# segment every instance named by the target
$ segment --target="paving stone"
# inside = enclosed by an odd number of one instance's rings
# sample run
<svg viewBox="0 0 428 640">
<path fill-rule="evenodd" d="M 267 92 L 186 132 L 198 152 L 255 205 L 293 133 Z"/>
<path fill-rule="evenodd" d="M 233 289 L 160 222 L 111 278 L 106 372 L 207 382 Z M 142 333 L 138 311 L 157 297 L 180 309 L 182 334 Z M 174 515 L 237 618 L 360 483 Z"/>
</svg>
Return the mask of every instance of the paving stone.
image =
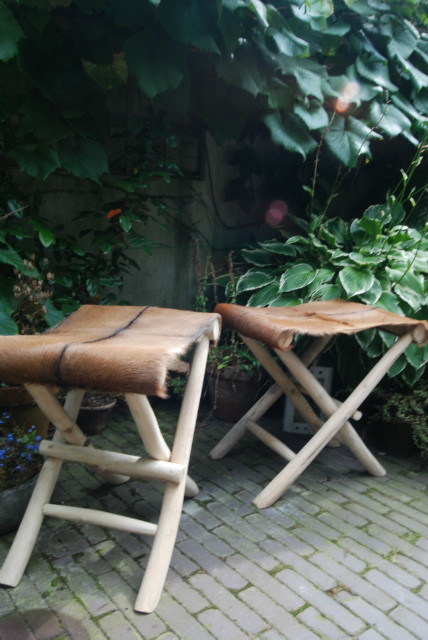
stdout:
<svg viewBox="0 0 428 640">
<path fill-rule="evenodd" d="M 391 618 L 398 622 L 408 630 L 414 633 L 416 637 L 425 640 L 428 638 L 428 624 L 425 615 L 425 620 L 404 606 L 399 606 L 390 613 Z"/>
<path fill-rule="evenodd" d="M 389 640 L 415 640 L 415 636 L 400 624 L 396 624 L 390 617 L 360 597 L 346 599 L 346 606 L 352 611 L 362 618 L 367 624 L 371 626 Z"/>
<path fill-rule="evenodd" d="M 184 541 L 179 544 L 179 549 L 195 561 L 206 571 L 218 579 L 225 586 L 230 589 L 240 589 L 247 585 L 247 581 L 234 571 L 224 562 L 208 551 L 204 547 L 194 540 Z"/>
<path fill-rule="evenodd" d="M 311 606 L 309 606 L 296 616 L 298 620 L 318 634 L 323 638 L 330 640 L 344 640 L 345 636 L 344 631 L 331 621 L 321 614 L 318 610 Z"/>
<path fill-rule="evenodd" d="M 253 608 L 261 616 L 273 626 L 274 630 L 265 633 L 260 637 L 267 638 L 276 638 L 279 631 L 282 635 L 278 637 L 283 637 L 289 640 L 319 640 L 319 635 L 299 622 L 297 618 L 283 608 L 264 592 L 255 587 L 251 587 L 242 591 L 239 596 L 248 606 Z"/>
<path fill-rule="evenodd" d="M 377 569 L 373 569 L 365 574 L 366 579 L 387 592 L 398 602 L 422 617 L 428 620 L 428 609 L 426 601 L 419 596 L 404 588 L 402 586 L 383 574 Z M 427 638 L 428 636 L 428 624 L 427 626 Z"/>
<path fill-rule="evenodd" d="M 362 631 L 365 626 L 362 620 L 351 613 L 343 606 L 337 602 L 332 596 L 328 595 L 323 591 L 314 587 L 310 582 L 300 575 L 293 571 L 287 569 L 277 574 L 277 578 L 287 585 L 304 600 L 319 610 L 323 615 L 332 620 L 341 628 L 345 631 L 354 635 Z"/>
<path fill-rule="evenodd" d="M 219 640 L 248 640 L 248 636 L 237 627 L 231 620 L 227 618 L 221 610 L 215 609 L 210 609 L 198 615 L 198 619 L 206 628 L 211 630 L 215 638 Z"/>
<path fill-rule="evenodd" d="M 209 600 L 211 604 L 228 616 L 231 620 L 235 622 L 241 630 L 253 634 L 259 633 L 266 628 L 266 622 L 254 611 L 248 607 L 236 596 L 226 589 L 218 582 L 208 575 L 202 574 L 197 574 L 189 580 L 193 586 L 204 594 Z"/>
<path fill-rule="evenodd" d="M 375 587 L 367 581 L 368 577 L 368 572 L 363 578 L 348 569 L 339 563 L 333 558 L 323 553 L 318 553 L 310 558 L 310 561 L 318 566 L 334 578 L 337 584 L 343 585 L 354 594 L 363 597 L 383 611 L 387 611 L 393 608 L 398 603 L 393 598 L 390 591 Z M 310 574 L 305 571 L 305 576 L 310 578 Z"/>
<path fill-rule="evenodd" d="M 270 640 L 422 640 L 428 639 L 428 470 L 415 472 L 415 462 L 382 457 L 388 473 L 379 479 L 368 475 L 345 447 L 325 449 L 281 499 L 267 509 L 257 510 L 251 501 L 282 467 L 284 462 L 250 436 L 241 441 L 225 459 L 214 461 L 207 454 L 229 427 L 210 418 L 208 426 L 196 430 L 190 472 L 201 490 L 196 498 L 185 501 L 175 549 L 160 603 L 155 612 L 146 616 L 133 610 L 152 543 L 152 538 L 46 517 L 25 574 L 16 589 L 0 589 L 0 640 L 27 640 L 176 640 L 247 639 Z M 107 509 L 157 522 L 162 493 L 160 483 L 131 482 L 112 488 L 90 471 L 67 462 L 54 493 L 55 501 Z M 142 444 L 129 419 L 129 412 L 118 411 L 117 418 L 96 441 L 96 445 L 135 453 Z M 176 422 L 176 408 L 160 403 L 159 422 L 170 447 Z M 0 561 L 5 557 L 14 536 L 0 537 Z"/>
</svg>

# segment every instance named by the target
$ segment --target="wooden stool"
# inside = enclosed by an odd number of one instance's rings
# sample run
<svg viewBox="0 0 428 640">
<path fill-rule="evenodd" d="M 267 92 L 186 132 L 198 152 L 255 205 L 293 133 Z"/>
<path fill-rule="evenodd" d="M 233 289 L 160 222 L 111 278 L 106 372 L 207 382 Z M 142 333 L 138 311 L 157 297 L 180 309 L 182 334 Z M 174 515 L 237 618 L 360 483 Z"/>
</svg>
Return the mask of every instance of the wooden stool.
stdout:
<svg viewBox="0 0 428 640">
<path fill-rule="evenodd" d="M 39 406 L 56 428 L 53 440 L 40 443 L 40 451 L 46 458 L 26 511 L 11 548 L 0 572 L 0 585 L 16 586 L 22 577 L 36 541 L 44 516 L 50 516 L 111 527 L 134 533 L 154 536 L 154 541 L 135 606 L 136 611 L 149 613 L 155 609 L 161 595 L 177 534 L 184 495 L 195 496 L 198 491 L 197 485 L 186 475 L 188 467 L 210 340 L 217 340 L 220 330 L 219 315 L 146 307 L 84 305 L 54 328 L 40 335 L 18 336 L 0 336 L 0 379 L 9 382 L 23 383 Z M 52 504 L 50 500 L 64 460 L 86 463 L 111 484 L 118 484 L 132 478 L 165 481 L 165 486 L 158 524 L 97 510 Z M 117 452 L 94 449 L 75 422 L 85 390 L 99 390 L 124 394 L 149 459 Z M 164 396 L 167 374 L 192 347 L 193 353 L 187 384 L 180 411 L 171 452 L 162 435 L 146 395 Z M 58 401 L 53 392 L 54 387 L 70 388 L 64 407 Z"/>
<path fill-rule="evenodd" d="M 336 300 L 325 302 L 313 302 L 292 307 L 270 308 L 252 308 L 219 303 L 214 310 L 222 316 L 225 325 L 237 331 L 244 342 L 273 379 L 275 383 L 231 429 L 209 454 L 215 460 L 226 455 L 248 430 L 289 462 L 284 468 L 253 501 L 258 508 L 269 507 L 285 492 L 326 445 L 341 443 L 347 445 L 354 454 L 373 476 L 384 476 L 386 471 L 373 456 L 349 422 L 350 417 L 358 418 L 358 407 L 378 384 L 393 364 L 413 341 L 420 345 L 428 341 L 428 323 L 400 316 L 362 304 Z M 333 399 L 307 368 L 321 352 L 332 337 L 338 334 L 350 334 L 367 329 L 377 328 L 401 336 L 342 404 Z M 315 432 L 309 442 L 296 454 L 281 441 L 261 427 L 257 422 L 284 392 Z M 306 334 L 316 338 L 300 359 L 291 351 L 294 334 Z M 305 394 L 311 398 L 328 419 L 323 423 L 306 399 Z M 283 369 L 272 357 L 266 348 L 272 349 L 291 374 L 287 375 Z"/>
</svg>

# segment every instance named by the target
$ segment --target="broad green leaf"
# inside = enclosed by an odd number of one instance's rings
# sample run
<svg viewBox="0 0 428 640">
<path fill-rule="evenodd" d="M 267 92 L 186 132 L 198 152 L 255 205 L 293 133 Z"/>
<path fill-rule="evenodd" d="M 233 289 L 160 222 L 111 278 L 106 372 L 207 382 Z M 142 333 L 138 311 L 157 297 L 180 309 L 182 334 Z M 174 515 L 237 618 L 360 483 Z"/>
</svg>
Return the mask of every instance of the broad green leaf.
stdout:
<svg viewBox="0 0 428 640">
<path fill-rule="evenodd" d="M 365 350 L 366 354 L 369 358 L 376 358 L 382 354 L 384 350 L 383 347 L 383 343 L 379 334 L 377 332 L 372 342 L 367 346 Z"/>
<path fill-rule="evenodd" d="M 404 355 L 409 364 L 416 369 L 418 369 L 426 363 L 426 355 L 425 350 L 420 348 L 420 347 L 413 343 L 405 350 Z"/>
<path fill-rule="evenodd" d="M 271 307 L 282 307 L 295 306 L 300 304 L 303 302 L 302 299 L 290 294 L 284 294 L 279 296 L 275 299 L 268 305 Z"/>
<path fill-rule="evenodd" d="M 277 299 L 278 295 L 278 286 L 279 282 L 276 280 L 254 294 L 250 298 L 247 304 L 249 306 L 256 307 L 269 306 L 273 301 Z"/>
<path fill-rule="evenodd" d="M 360 270 L 353 267 L 346 266 L 339 273 L 339 279 L 348 297 L 352 297 L 364 293 L 370 289 L 374 282 L 374 276 L 370 271 L 362 269 Z"/>
<path fill-rule="evenodd" d="M 271 26 L 267 31 L 267 36 L 272 38 L 276 45 L 279 52 L 287 56 L 292 57 L 296 56 L 301 57 L 309 55 L 309 46 L 307 42 L 301 38 L 297 36 L 284 26 L 280 30 Z"/>
<path fill-rule="evenodd" d="M 257 266 L 267 266 L 275 264 L 275 260 L 273 256 L 268 252 L 263 249 L 255 248 L 257 249 L 242 249 L 240 252 L 243 259 L 248 263 Z"/>
<path fill-rule="evenodd" d="M 424 302 L 423 298 L 412 290 L 400 284 L 396 284 L 394 287 L 394 291 L 398 297 L 409 305 L 415 312 L 419 310 Z"/>
<path fill-rule="evenodd" d="M 293 266 L 282 274 L 280 284 L 279 292 L 284 293 L 300 289 L 308 285 L 314 280 L 316 273 L 312 266 L 305 263 L 301 263 Z"/>
<path fill-rule="evenodd" d="M 349 116 L 346 118 L 336 114 L 335 118 L 326 134 L 326 143 L 329 148 L 336 157 L 347 166 L 354 167 L 357 162 L 358 156 L 365 153 L 369 155 L 369 139 L 373 137 L 380 137 L 361 122 Z"/>
<path fill-rule="evenodd" d="M 244 42 L 234 51 L 233 56 L 228 57 L 224 56 L 220 57 L 216 63 L 216 67 L 218 74 L 231 84 L 239 87 L 253 95 L 256 96 L 260 93 L 267 93 L 267 87 L 266 78 L 259 66 L 258 57 L 256 49 L 247 42 Z"/>
<path fill-rule="evenodd" d="M 376 333 L 376 329 L 369 329 L 362 331 L 355 334 L 355 338 L 358 343 L 362 349 L 366 350 L 372 342 L 375 337 Z"/>
<path fill-rule="evenodd" d="M 294 104 L 294 113 L 302 119 L 310 131 L 327 127 L 329 122 L 329 117 L 323 106 L 314 99 L 309 101 L 308 105 L 300 103 Z"/>
<path fill-rule="evenodd" d="M 41 144 L 34 145 L 28 144 L 16 147 L 11 151 L 12 158 L 17 162 L 20 169 L 33 177 L 44 180 L 60 166 L 60 160 L 57 151 L 51 147 Z"/>
<path fill-rule="evenodd" d="M 360 227 L 366 232 L 369 236 L 374 237 L 378 236 L 382 231 L 382 225 L 380 221 L 369 216 L 363 215 L 359 222 Z"/>
<path fill-rule="evenodd" d="M 8 264 L 16 268 L 20 271 L 23 271 L 23 260 L 15 250 L 10 247 L 6 249 L 0 249 L 0 263 Z"/>
<path fill-rule="evenodd" d="M 102 174 L 108 172 L 108 168 L 107 155 L 104 147 L 96 141 L 88 139 L 79 139 L 74 145 L 70 140 L 59 142 L 59 153 L 62 166 L 75 176 L 82 178 L 88 178 L 97 182 Z"/>
<path fill-rule="evenodd" d="M 357 252 L 351 252 L 349 255 L 350 259 L 355 263 L 361 266 L 379 265 L 383 262 L 384 258 L 380 255 L 375 255 L 371 256 L 366 254 L 364 254 Z"/>
<path fill-rule="evenodd" d="M 398 87 L 391 82 L 387 65 L 386 65 L 381 62 L 369 63 L 365 64 L 362 59 L 363 58 L 358 57 L 355 63 L 355 67 L 358 73 L 363 80 L 369 80 L 375 84 L 380 86 L 389 91 L 394 92 L 398 91 Z"/>
<path fill-rule="evenodd" d="M 404 369 L 406 367 L 407 363 L 406 359 L 404 355 L 401 355 L 395 362 L 388 371 L 387 375 L 391 378 L 396 376 L 401 373 Z"/>
<path fill-rule="evenodd" d="M 185 47 L 180 43 L 166 39 L 160 40 L 156 33 L 149 30 L 138 33 L 127 40 L 124 45 L 125 54 L 129 70 L 136 78 L 139 87 L 148 97 L 152 98 L 170 88 L 174 89 L 178 87 L 186 74 Z"/>
<path fill-rule="evenodd" d="M 0 311 L 0 335 L 16 335 L 18 332 L 18 326 L 11 318 L 6 312 Z"/>
<path fill-rule="evenodd" d="M 48 229 L 45 228 L 39 231 L 39 239 L 42 245 L 47 248 L 48 247 L 56 243 L 55 235 Z"/>
<path fill-rule="evenodd" d="M 82 60 L 83 67 L 90 78 L 102 88 L 108 90 L 118 86 L 125 85 L 128 78 L 128 70 L 124 54 L 125 53 L 121 52 L 114 55 L 113 60 L 111 64 L 95 64 L 89 61 Z"/>
<path fill-rule="evenodd" d="M 186 45 L 189 44 L 200 50 L 216 54 L 221 53 L 213 36 L 215 32 L 214 25 L 218 15 L 211 3 L 202 3 L 197 0 L 188 0 L 184 8 L 181 4 L 175 0 L 162 0 L 159 5 L 156 14 L 162 25 L 171 38 Z"/>
<path fill-rule="evenodd" d="M 333 218 L 326 223 L 325 228 L 328 232 L 334 236 L 335 240 L 334 246 L 346 246 L 349 240 L 349 235 L 347 227 L 343 220 L 339 218 Z"/>
<path fill-rule="evenodd" d="M 399 300 L 395 294 L 391 292 L 383 292 L 377 302 L 377 306 L 389 311 L 398 315 L 404 315 Z"/>
<path fill-rule="evenodd" d="M 404 72 L 409 78 L 412 83 L 414 87 L 418 92 L 422 89 L 428 87 L 428 75 L 421 71 L 407 60 L 404 59 L 401 55 L 397 54 L 397 59 L 401 65 Z"/>
<path fill-rule="evenodd" d="M 261 288 L 270 283 L 274 280 L 274 276 L 265 272 L 254 270 L 252 269 L 240 277 L 236 285 L 236 292 L 241 293 L 247 291 Z"/>
<path fill-rule="evenodd" d="M 388 52 L 390 57 L 399 56 L 406 59 L 410 56 L 415 49 L 419 39 L 419 35 L 416 29 L 406 20 L 398 21 L 397 18 L 393 36 L 387 45 Z"/>
<path fill-rule="evenodd" d="M 273 240 L 271 241 L 266 241 L 261 245 L 263 249 L 271 253 L 275 253 L 281 255 L 293 257 L 297 254 L 294 247 L 278 241 Z"/>
<path fill-rule="evenodd" d="M 62 310 L 58 310 L 54 305 L 51 299 L 47 299 L 44 304 L 46 309 L 45 319 L 50 328 L 54 326 L 63 320 L 65 316 Z"/>
<path fill-rule="evenodd" d="M 404 276 L 398 284 L 409 289 L 422 297 L 424 294 L 424 277 L 421 275 L 417 275 L 409 270 Z"/>
<path fill-rule="evenodd" d="M 0 60 L 6 62 L 15 56 L 18 51 L 18 42 L 24 35 L 19 24 L 10 9 L 0 0 Z"/>
<path fill-rule="evenodd" d="M 311 300 L 332 300 L 337 299 L 342 297 L 342 289 L 339 285 L 335 284 L 322 284 L 312 293 Z"/>
<path fill-rule="evenodd" d="M 305 159 L 308 154 L 316 148 L 317 144 L 313 138 L 309 134 L 306 128 L 298 118 L 293 114 L 284 114 L 283 119 L 278 111 L 264 117 L 264 121 L 271 134 L 273 142 L 282 146 L 289 151 L 298 153 Z"/>
<path fill-rule="evenodd" d="M 383 292 L 382 287 L 379 281 L 375 278 L 371 288 L 367 291 L 359 295 L 360 300 L 366 304 L 373 305 L 377 303 L 379 299 Z"/>
<path fill-rule="evenodd" d="M 397 136 L 406 130 L 410 130 L 411 126 L 411 122 L 405 114 L 392 104 L 380 105 L 377 101 L 373 101 L 370 106 L 370 116 L 372 125 L 376 127 L 387 134 L 391 137 Z"/>
</svg>

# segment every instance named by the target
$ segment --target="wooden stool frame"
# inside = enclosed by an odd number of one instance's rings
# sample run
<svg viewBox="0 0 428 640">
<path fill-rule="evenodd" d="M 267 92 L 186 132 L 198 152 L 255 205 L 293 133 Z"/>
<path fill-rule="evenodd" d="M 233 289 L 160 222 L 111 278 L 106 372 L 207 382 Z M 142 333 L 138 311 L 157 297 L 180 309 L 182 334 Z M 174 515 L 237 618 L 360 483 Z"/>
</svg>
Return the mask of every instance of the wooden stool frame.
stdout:
<svg viewBox="0 0 428 640">
<path fill-rule="evenodd" d="M 16 586 L 22 577 L 34 547 L 44 517 L 49 516 L 110 527 L 137 534 L 154 536 L 153 544 L 135 605 L 135 611 L 148 613 L 154 610 L 160 598 L 172 555 L 181 515 L 184 496 L 195 496 L 199 490 L 195 482 L 188 477 L 187 473 L 207 359 L 210 338 L 217 339 L 220 330 L 218 320 L 211 336 L 203 335 L 196 344 L 175 433 L 171 452 L 161 433 L 157 420 L 146 396 L 128 392 L 125 397 L 143 444 L 151 459 L 143 460 L 139 457 L 112 451 L 105 451 L 93 448 L 75 421 L 78 414 L 84 390 L 70 390 L 63 408 L 49 388 L 34 384 L 25 385 L 38 405 L 55 426 L 55 434 L 52 441 L 42 441 L 40 451 L 46 458 L 23 519 L 8 554 L 0 571 L 0 583 L 7 586 Z M 123 483 L 131 477 L 150 480 L 161 480 L 165 482 L 165 486 L 158 524 L 97 510 L 53 504 L 50 502 L 64 459 L 89 465 L 99 475 L 112 484 Z"/>
<path fill-rule="evenodd" d="M 281 497 L 325 446 L 330 445 L 345 444 L 369 472 L 375 476 L 382 476 L 386 474 L 384 467 L 379 463 L 363 442 L 349 421 L 351 417 L 358 419 L 362 415 L 356 410 L 378 384 L 398 358 L 415 339 L 415 330 L 411 330 L 398 339 L 342 404 L 333 399 L 307 368 L 321 352 L 329 341 L 330 337 L 316 338 L 300 359 L 293 352 L 276 349 L 274 351 L 291 375 L 287 375 L 265 347 L 258 341 L 240 334 L 241 338 L 275 382 L 253 406 L 231 429 L 210 452 L 212 459 L 223 458 L 242 437 L 248 431 L 289 462 L 263 490 L 252 502 L 260 509 L 268 507 Z M 286 395 L 312 428 L 315 433 L 305 446 L 296 454 L 280 440 L 256 423 L 282 395 Z M 304 394 L 310 397 L 328 419 L 323 422 L 311 407 Z"/>
</svg>

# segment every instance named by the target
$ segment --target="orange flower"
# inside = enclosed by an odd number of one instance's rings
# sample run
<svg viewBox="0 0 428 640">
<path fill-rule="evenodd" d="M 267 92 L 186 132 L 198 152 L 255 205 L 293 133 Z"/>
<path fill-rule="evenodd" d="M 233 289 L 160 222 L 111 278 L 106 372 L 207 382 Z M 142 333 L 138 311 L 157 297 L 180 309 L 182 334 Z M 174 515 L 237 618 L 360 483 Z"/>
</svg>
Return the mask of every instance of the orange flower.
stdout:
<svg viewBox="0 0 428 640">
<path fill-rule="evenodd" d="M 117 209 L 113 209 L 108 212 L 107 217 L 108 218 L 112 218 L 118 214 L 120 214 L 122 211 L 122 209 L 118 208 Z"/>
</svg>

